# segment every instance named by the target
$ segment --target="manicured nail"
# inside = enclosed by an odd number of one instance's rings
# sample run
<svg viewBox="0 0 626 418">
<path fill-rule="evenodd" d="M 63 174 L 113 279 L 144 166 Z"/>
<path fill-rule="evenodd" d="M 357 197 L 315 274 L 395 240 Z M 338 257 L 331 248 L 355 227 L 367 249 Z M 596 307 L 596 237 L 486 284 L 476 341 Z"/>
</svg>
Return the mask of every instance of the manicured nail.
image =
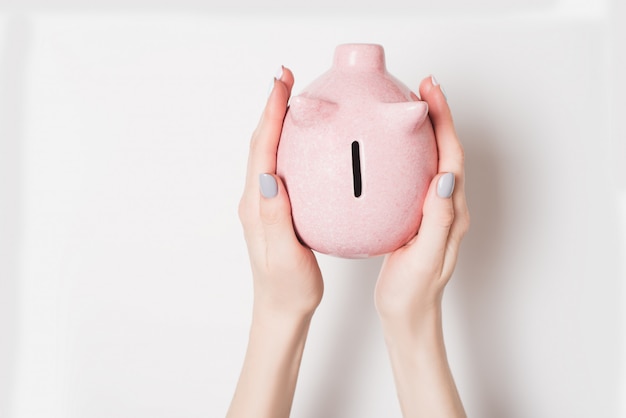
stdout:
<svg viewBox="0 0 626 418">
<path fill-rule="evenodd" d="M 446 100 L 447 102 L 447 96 L 443 86 L 441 86 L 437 80 L 434 75 L 431 75 L 431 79 L 432 85 L 436 87 L 439 86 L 440 89 Z"/>
<path fill-rule="evenodd" d="M 275 79 L 276 80 L 281 80 L 281 79 L 283 75 L 283 71 L 284 67 L 283 68 L 282 64 L 276 72 L 274 77 Z"/>
<path fill-rule="evenodd" d="M 454 173 L 449 172 L 441 176 L 438 181 L 437 188 L 437 195 L 442 198 L 447 198 L 451 197 L 454 189 L 455 183 L 455 178 Z"/>
<path fill-rule="evenodd" d="M 259 175 L 260 190 L 262 195 L 266 198 L 271 198 L 275 197 L 278 193 L 278 186 L 276 180 L 272 175 L 263 173 Z"/>
<path fill-rule="evenodd" d="M 280 81 L 283 75 L 283 71 L 284 67 L 281 65 L 275 73 L 274 77 L 271 81 L 270 85 L 268 87 L 267 96 L 269 97 L 274 88 L 275 84 L 276 81 Z"/>
</svg>

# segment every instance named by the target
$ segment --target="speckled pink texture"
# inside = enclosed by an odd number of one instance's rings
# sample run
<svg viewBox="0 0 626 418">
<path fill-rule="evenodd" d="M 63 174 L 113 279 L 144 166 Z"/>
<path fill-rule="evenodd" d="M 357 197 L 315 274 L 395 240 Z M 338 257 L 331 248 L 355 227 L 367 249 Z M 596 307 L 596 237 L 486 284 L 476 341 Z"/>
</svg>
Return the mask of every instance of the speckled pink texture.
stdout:
<svg viewBox="0 0 626 418">
<path fill-rule="evenodd" d="M 407 87 L 386 71 L 384 49 L 380 45 L 362 44 L 348 44 L 337 46 L 332 68 L 312 83 L 299 95 L 292 98 L 284 123 L 277 154 L 277 173 L 284 181 L 291 201 L 294 226 L 302 242 L 318 252 L 349 258 L 367 257 L 388 253 L 402 246 L 415 235 L 421 222 L 423 202 L 430 182 L 437 170 L 437 153 L 435 140 L 426 102 L 413 100 Z M 359 197 L 355 196 L 352 144 L 358 142 L 362 191 Z"/>
</svg>

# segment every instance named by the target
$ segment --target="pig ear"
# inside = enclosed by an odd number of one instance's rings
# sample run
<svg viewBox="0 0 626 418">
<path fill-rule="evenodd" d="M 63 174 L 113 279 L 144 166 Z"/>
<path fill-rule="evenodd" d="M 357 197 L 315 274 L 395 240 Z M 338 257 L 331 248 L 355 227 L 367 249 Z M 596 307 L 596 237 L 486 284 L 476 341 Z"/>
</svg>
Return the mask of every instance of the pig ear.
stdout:
<svg viewBox="0 0 626 418">
<path fill-rule="evenodd" d="M 390 103 L 383 103 L 380 105 L 381 114 L 389 125 L 390 126 L 394 126 L 407 131 L 413 131 L 422 125 L 428 114 L 428 104 L 424 101 L 414 101 L 410 102 Z"/>
<path fill-rule="evenodd" d="M 296 96 L 291 98 L 289 112 L 294 123 L 298 125 L 306 125 L 311 124 L 317 121 L 325 119 L 329 117 L 337 111 L 338 107 L 337 103 L 315 98 L 309 98 L 302 96 Z"/>
</svg>

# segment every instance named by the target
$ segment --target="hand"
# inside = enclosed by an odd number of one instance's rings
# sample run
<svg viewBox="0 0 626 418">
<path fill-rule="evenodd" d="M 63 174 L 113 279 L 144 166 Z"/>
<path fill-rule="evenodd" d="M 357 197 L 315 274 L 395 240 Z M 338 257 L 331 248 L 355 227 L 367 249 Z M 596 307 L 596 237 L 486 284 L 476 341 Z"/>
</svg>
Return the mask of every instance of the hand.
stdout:
<svg viewBox="0 0 626 418">
<path fill-rule="evenodd" d="M 239 205 L 239 216 L 243 226 L 253 275 L 255 308 L 268 309 L 276 313 L 311 315 L 319 304 L 323 293 L 323 281 L 315 256 L 311 250 L 301 245 L 295 234 L 292 221 L 290 204 L 286 190 L 280 178 L 276 176 L 276 154 L 288 101 L 294 81 L 293 75 L 290 70 L 283 68 L 280 77 L 274 81 L 274 85 L 261 119 L 251 139 L 245 189 Z"/>
<path fill-rule="evenodd" d="M 293 75 L 289 70 L 281 67 L 281 74 L 276 78 L 261 120 L 252 136 L 245 189 L 239 205 L 239 214 L 248 248 L 254 283 L 254 301 L 253 316 L 247 351 L 240 377 L 227 416 L 231 418 L 245 418 L 254 416 L 260 418 L 285 418 L 289 416 L 304 348 L 312 315 L 319 304 L 323 293 L 323 283 L 320 270 L 313 252 L 300 244 L 294 231 L 289 200 L 282 181 L 276 175 L 276 154 L 288 100 L 293 84 Z"/>
<path fill-rule="evenodd" d="M 429 104 L 429 112 L 434 129 L 439 156 L 438 173 L 432 181 L 424 203 L 422 223 L 416 236 L 409 243 L 386 256 L 380 272 L 375 292 L 375 301 L 381 320 L 392 367 L 400 404 L 404 417 L 466 417 L 448 362 L 443 338 L 441 303 L 444 289 L 450 278 L 455 267 L 461 241 L 469 227 L 469 215 L 464 192 L 464 163 L 463 150 L 456 134 L 445 96 L 434 78 L 428 78 L 420 84 L 420 96 Z"/>
<path fill-rule="evenodd" d="M 420 84 L 420 96 L 428 103 L 430 117 L 434 128 L 439 158 L 438 169 L 439 173 L 432 181 L 425 200 L 421 225 L 418 234 L 406 245 L 387 255 L 380 272 L 375 293 L 376 308 L 383 319 L 413 320 L 430 311 L 439 308 L 444 289 L 452 274 L 456 264 L 460 243 L 469 227 L 469 213 L 466 202 L 464 187 L 464 154 L 453 124 L 452 116 L 445 97 L 440 88 L 431 78 L 427 78 Z"/>
</svg>

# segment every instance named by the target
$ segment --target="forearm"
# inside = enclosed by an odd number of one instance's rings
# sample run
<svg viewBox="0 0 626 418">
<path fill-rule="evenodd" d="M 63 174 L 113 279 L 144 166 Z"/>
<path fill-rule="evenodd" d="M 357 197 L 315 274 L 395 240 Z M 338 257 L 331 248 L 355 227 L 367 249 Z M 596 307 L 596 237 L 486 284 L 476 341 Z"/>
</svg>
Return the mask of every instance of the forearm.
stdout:
<svg viewBox="0 0 626 418">
<path fill-rule="evenodd" d="M 227 415 L 228 418 L 243 417 L 262 417 L 280 418 L 289 416 L 295 390 L 296 383 L 310 322 L 311 316 L 288 317 L 260 308 L 255 308 L 250 334 L 248 347 L 243 367 L 234 397 Z"/>
<path fill-rule="evenodd" d="M 449 367 L 444 343 L 440 308 L 434 308 L 414 323 L 408 324 L 396 320 L 382 319 L 383 327 L 386 341 L 402 411 L 405 418 L 426 417 L 439 417 L 454 418 L 466 416 Z"/>
</svg>

